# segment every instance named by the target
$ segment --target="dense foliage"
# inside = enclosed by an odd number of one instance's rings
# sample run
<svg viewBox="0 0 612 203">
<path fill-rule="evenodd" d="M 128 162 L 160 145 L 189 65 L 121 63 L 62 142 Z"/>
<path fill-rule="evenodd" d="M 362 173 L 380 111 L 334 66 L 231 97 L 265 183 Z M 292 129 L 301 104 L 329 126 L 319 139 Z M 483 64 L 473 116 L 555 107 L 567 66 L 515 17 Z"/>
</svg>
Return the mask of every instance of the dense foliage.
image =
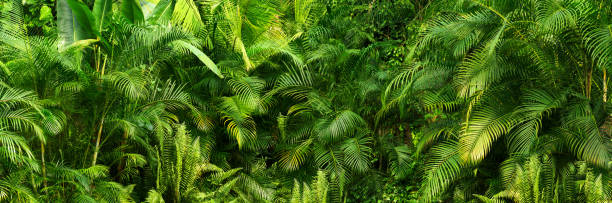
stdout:
<svg viewBox="0 0 612 203">
<path fill-rule="evenodd" d="M 0 3 L 0 202 L 397 202 L 612 202 L 612 107 L 608 101 L 608 69 L 612 69 L 612 0 L 132 0 L 5 0 Z"/>
</svg>

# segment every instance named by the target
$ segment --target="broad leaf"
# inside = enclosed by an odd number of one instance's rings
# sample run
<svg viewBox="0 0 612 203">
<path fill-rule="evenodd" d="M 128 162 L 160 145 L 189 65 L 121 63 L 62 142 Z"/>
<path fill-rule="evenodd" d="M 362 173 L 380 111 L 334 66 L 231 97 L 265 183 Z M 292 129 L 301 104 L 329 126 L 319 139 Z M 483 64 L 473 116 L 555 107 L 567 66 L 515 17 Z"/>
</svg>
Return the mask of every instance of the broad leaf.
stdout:
<svg viewBox="0 0 612 203">
<path fill-rule="evenodd" d="M 112 0 L 96 0 L 94 3 L 93 11 L 93 15 L 96 21 L 96 25 L 97 25 L 94 29 L 98 32 L 102 32 L 102 30 L 105 25 L 105 24 L 109 22 L 112 15 Z"/>
<path fill-rule="evenodd" d="M 186 30 L 193 32 L 195 32 L 203 25 L 201 17 L 197 7 L 193 0 L 177 0 L 174 6 L 174 11 L 172 15 L 172 22 L 175 24 L 180 25 Z"/>
<path fill-rule="evenodd" d="M 122 4 L 121 5 L 121 11 L 122 13 L 131 23 L 138 24 L 144 23 L 144 15 L 142 11 L 142 8 L 140 7 L 139 0 L 124 0 Z"/>
<path fill-rule="evenodd" d="M 78 24 L 76 20 L 72 10 L 68 4 L 68 0 L 58 0 L 56 5 L 57 17 L 57 30 L 59 37 L 59 44 L 60 48 L 66 47 L 71 44 L 75 41 L 80 39 L 84 39 L 83 35 L 84 35 L 81 28 L 82 26 Z"/>
<path fill-rule="evenodd" d="M 173 1 L 175 0 L 162 0 L 158 2 L 158 3 L 155 7 L 152 14 L 151 15 L 148 19 L 149 21 L 154 22 L 168 22 L 171 20 L 175 2 Z"/>
<path fill-rule="evenodd" d="M 83 38 L 82 39 L 92 38 L 95 36 L 99 36 L 99 32 L 95 30 L 96 25 L 96 21 L 93 14 L 85 4 L 79 1 L 75 0 L 67 0 L 68 5 L 72 9 L 72 13 L 77 22 L 80 26 Z"/>
<path fill-rule="evenodd" d="M 215 64 L 209 57 L 196 47 L 188 43 L 183 41 L 179 41 L 178 44 L 190 50 L 193 54 L 197 56 L 199 60 L 203 62 L 211 71 L 221 78 L 224 78 L 217 66 Z"/>
</svg>

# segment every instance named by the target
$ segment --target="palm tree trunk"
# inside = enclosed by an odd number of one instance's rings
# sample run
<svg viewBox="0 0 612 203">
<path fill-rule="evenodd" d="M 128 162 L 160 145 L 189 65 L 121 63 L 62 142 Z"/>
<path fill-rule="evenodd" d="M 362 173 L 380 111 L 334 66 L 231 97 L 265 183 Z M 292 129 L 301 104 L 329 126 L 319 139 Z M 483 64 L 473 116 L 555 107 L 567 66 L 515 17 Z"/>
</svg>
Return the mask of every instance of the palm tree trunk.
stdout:
<svg viewBox="0 0 612 203">
<path fill-rule="evenodd" d="M 37 193 L 37 188 L 35 182 L 34 176 L 34 172 L 31 170 L 30 169 L 31 186 L 33 189 L 34 193 Z"/>
<path fill-rule="evenodd" d="M 603 83 L 602 81 L 603 85 L 603 102 L 606 103 L 607 101 L 607 75 L 606 71 L 607 72 L 605 68 L 603 70 Z"/>
<path fill-rule="evenodd" d="M 107 58 L 105 57 L 102 65 L 101 72 L 102 77 L 103 76 L 105 71 L 106 61 L 107 63 Z"/>
<path fill-rule="evenodd" d="M 106 114 L 106 110 L 105 110 L 102 116 L 100 124 L 97 135 L 96 141 L 96 145 L 94 149 L 94 152 L 92 160 L 92 166 L 95 166 L 97 159 L 98 152 L 100 147 L 100 143 L 103 125 L 104 123 L 104 119 Z M 100 72 L 101 76 L 104 76 L 104 74 L 106 63 L 106 55 L 105 57 Z M 97 65 L 96 64 L 97 70 L 95 71 L 98 71 L 100 66 L 100 59 L 99 57 L 96 61 Z M 99 48 L 98 46 L 98 50 L 99 52 Z M 101 55 L 98 56 L 101 57 Z M 105 101 L 108 102 L 108 101 L 109 100 Z"/>
<path fill-rule="evenodd" d="M 95 149 L 94 147 L 94 152 L 92 160 L 92 166 L 95 166 L 96 164 L 98 153 L 100 147 L 100 143 L 101 137 L 104 121 L 104 116 L 103 116 L 100 123 L 97 135 L 96 144 Z"/>
<path fill-rule="evenodd" d="M 123 138 L 121 142 L 121 151 L 123 154 L 124 150 L 124 147 L 127 143 L 128 136 L 127 131 L 125 131 L 122 138 Z M 123 155 L 122 156 L 120 159 L 119 163 L 117 167 L 117 174 L 118 174 L 124 169 L 125 165 Z"/>
<path fill-rule="evenodd" d="M 45 147 L 43 142 L 41 140 L 41 167 L 42 167 L 41 169 L 43 181 L 43 185 L 45 189 L 46 188 L 48 187 L 47 182 L 46 170 L 45 155 Z M 47 193 L 46 189 L 45 192 L 46 193 Z"/>
<path fill-rule="evenodd" d="M 589 70 L 587 70 L 586 79 L 586 96 L 589 100 L 591 95 L 592 78 L 592 68 L 589 68 Z"/>
</svg>

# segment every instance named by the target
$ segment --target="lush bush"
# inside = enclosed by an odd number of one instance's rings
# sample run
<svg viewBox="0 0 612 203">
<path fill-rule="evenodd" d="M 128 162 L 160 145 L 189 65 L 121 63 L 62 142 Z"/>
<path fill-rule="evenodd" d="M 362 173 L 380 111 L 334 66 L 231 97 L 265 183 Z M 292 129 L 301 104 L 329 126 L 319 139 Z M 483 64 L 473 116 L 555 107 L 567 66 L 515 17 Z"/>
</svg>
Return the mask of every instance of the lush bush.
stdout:
<svg viewBox="0 0 612 203">
<path fill-rule="evenodd" d="M 612 64 L 611 0 L 202 0 L 7 0 L 0 2 L 0 201 L 14 202 L 410 202 L 603 202 L 612 200 L 612 143 L 607 71 Z"/>
</svg>

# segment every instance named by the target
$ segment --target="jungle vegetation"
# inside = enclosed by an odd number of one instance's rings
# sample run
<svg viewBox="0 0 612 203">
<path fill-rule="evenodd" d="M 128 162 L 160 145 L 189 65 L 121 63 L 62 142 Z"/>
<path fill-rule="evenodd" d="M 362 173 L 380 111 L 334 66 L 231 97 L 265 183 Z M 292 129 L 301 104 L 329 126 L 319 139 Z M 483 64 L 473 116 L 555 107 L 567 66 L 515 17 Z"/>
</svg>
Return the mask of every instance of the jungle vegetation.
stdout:
<svg viewBox="0 0 612 203">
<path fill-rule="evenodd" d="M 612 109 L 608 89 L 612 67 L 612 0 L 1 0 L 0 5 L 0 202 L 427 202 L 612 202 Z"/>
</svg>

